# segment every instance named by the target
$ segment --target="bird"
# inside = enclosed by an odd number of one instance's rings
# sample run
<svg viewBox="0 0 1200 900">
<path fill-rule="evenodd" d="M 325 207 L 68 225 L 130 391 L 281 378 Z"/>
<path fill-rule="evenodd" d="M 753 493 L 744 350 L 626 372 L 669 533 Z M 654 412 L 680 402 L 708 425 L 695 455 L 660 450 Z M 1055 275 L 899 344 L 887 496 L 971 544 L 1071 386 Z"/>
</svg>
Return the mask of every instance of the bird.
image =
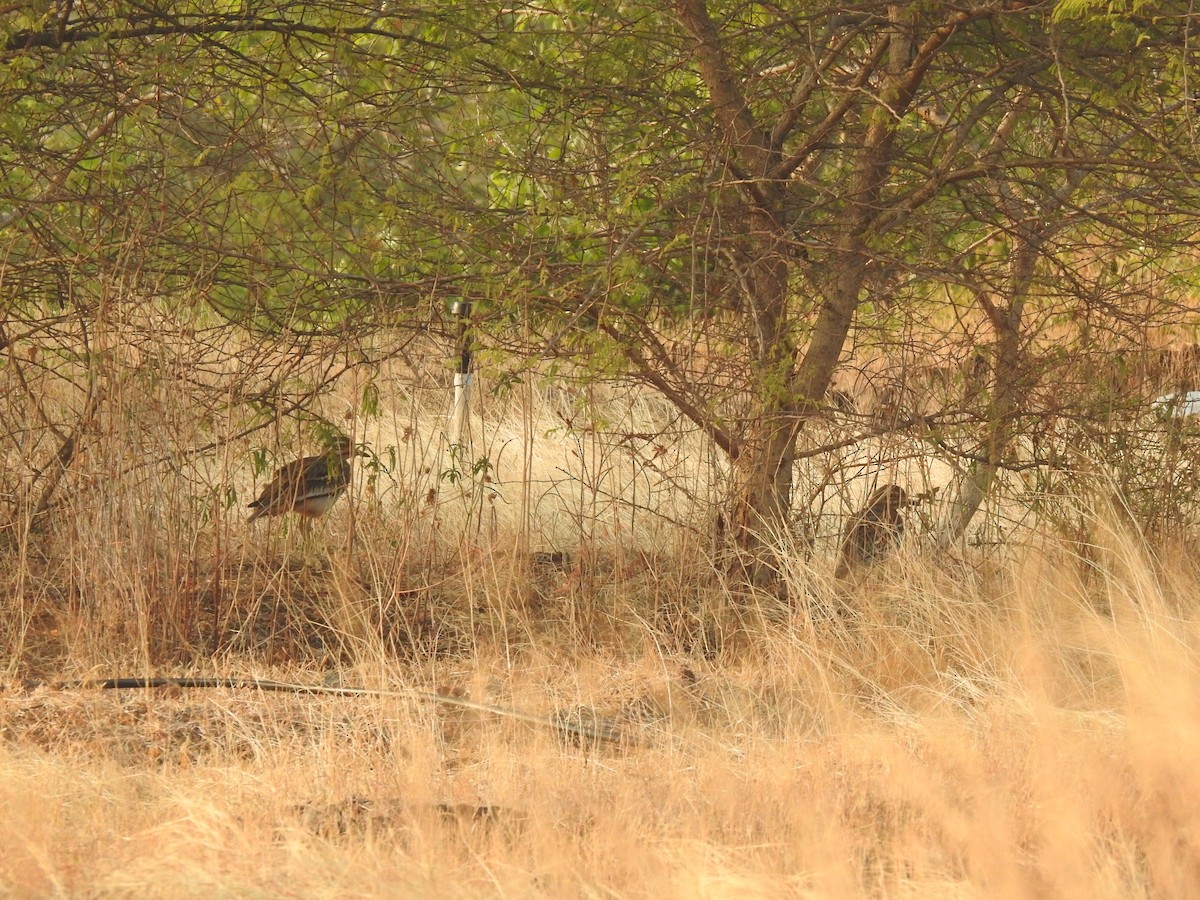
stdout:
<svg viewBox="0 0 1200 900">
<path fill-rule="evenodd" d="M 904 529 L 904 518 L 901 511 L 909 502 L 907 492 L 897 485 L 888 484 L 878 488 L 870 495 L 865 506 L 850 518 L 843 533 L 835 574 L 836 579 L 844 579 L 857 570 L 867 568 L 889 557 L 898 548 Z"/>
<path fill-rule="evenodd" d="M 305 457 L 280 467 L 258 497 L 247 506 L 253 510 L 247 521 L 252 522 L 264 516 L 271 517 L 293 512 L 305 520 L 304 524 L 325 514 L 336 502 L 349 486 L 351 478 L 351 456 L 362 455 L 348 436 L 340 435 L 330 448 L 323 454 Z"/>
</svg>

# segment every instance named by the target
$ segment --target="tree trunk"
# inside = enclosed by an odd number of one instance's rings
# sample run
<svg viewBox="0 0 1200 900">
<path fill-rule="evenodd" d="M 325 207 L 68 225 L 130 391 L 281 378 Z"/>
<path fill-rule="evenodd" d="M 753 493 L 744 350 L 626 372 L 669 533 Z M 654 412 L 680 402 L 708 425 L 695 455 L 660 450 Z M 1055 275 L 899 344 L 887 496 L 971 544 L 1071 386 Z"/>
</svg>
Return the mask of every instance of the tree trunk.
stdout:
<svg viewBox="0 0 1200 900">
<path fill-rule="evenodd" d="M 769 304 L 760 290 L 755 314 L 767 309 L 775 310 L 768 327 L 759 329 L 762 374 L 758 387 L 759 407 L 733 460 L 734 488 L 730 541 L 734 549 L 737 575 L 751 586 L 777 591 L 782 578 L 780 550 L 786 550 L 792 500 L 796 446 L 805 423 L 819 407 L 834 374 L 851 325 L 862 284 L 863 254 L 857 248 L 840 256 L 841 262 L 832 267 L 826 301 L 821 305 L 804 359 L 797 363 L 797 351 L 785 330 L 788 320 L 787 266 L 782 260 L 770 269 L 771 277 L 751 284 L 772 291 Z"/>
<path fill-rule="evenodd" d="M 735 552 L 734 563 L 739 579 L 754 587 L 771 589 L 781 581 L 779 551 L 787 525 L 791 503 L 796 438 L 798 431 L 794 414 L 779 408 L 769 420 L 765 418 L 753 423 L 740 452 L 733 462 L 734 495 L 731 513 L 729 541 Z"/>
<path fill-rule="evenodd" d="M 958 494 L 944 519 L 938 544 L 944 548 L 961 540 L 989 493 L 998 474 L 1013 433 L 1013 418 L 1019 410 L 1025 386 L 1020 344 L 1023 312 L 1038 257 L 1040 242 L 1031 237 L 1018 237 L 1008 280 L 1008 306 L 999 308 L 981 292 L 979 296 L 995 332 L 995 349 L 992 398 L 988 414 L 988 430 L 980 446 L 980 458 L 973 461 L 960 484 Z"/>
<path fill-rule="evenodd" d="M 732 460 L 734 482 L 729 535 L 734 554 L 735 570 L 740 579 L 755 587 L 769 588 L 778 581 L 777 546 L 787 520 L 792 490 L 792 467 L 799 424 L 793 390 L 796 351 L 790 335 L 789 296 L 790 261 L 780 249 L 785 245 L 777 217 L 758 209 L 749 215 L 758 255 L 744 282 L 752 317 L 756 376 L 752 385 L 753 398 L 750 418 Z"/>
</svg>

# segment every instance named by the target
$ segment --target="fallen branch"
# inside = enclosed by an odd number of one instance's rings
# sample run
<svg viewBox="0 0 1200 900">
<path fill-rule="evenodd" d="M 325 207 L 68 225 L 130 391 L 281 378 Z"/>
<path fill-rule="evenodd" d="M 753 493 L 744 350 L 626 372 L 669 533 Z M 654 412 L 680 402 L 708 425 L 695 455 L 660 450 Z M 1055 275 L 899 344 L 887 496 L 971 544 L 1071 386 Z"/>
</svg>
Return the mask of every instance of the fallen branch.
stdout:
<svg viewBox="0 0 1200 900">
<path fill-rule="evenodd" d="M 493 705 L 478 703 L 443 693 L 415 691 L 400 691 L 304 684 L 247 678 L 185 677 L 127 677 L 121 678 L 79 680 L 58 682 L 26 681 L 21 684 L 27 691 L 41 686 L 57 690 L 121 690 L 167 688 L 194 689 L 255 689 L 266 692 L 353 697 L 403 697 L 434 704 L 473 710 L 542 727 L 574 739 L 626 745 L 637 744 L 636 738 L 612 726 L 575 721 L 566 718 L 552 719 Z"/>
</svg>

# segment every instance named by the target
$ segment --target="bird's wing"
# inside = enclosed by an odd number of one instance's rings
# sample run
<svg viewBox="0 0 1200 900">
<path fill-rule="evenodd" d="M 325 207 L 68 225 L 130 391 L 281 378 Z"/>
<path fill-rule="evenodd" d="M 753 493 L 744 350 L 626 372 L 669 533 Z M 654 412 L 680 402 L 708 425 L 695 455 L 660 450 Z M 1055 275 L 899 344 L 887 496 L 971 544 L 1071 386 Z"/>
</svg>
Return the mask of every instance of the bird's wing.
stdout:
<svg viewBox="0 0 1200 900">
<path fill-rule="evenodd" d="M 336 452 L 304 459 L 303 482 L 297 493 L 298 500 L 316 496 L 324 496 L 343 491 L 349 483 L 350 473 L 350 463 Z"/>
<path fill-rule="evenodd" d="M 295 502 L 306 475 L 305 465 L 311 458 L 293 461 L 279 468 L 257 499 L 248 506 L 258 510 L 251 519 L 273 512 L 281 508 L 289 509 Z"/>
</svg>

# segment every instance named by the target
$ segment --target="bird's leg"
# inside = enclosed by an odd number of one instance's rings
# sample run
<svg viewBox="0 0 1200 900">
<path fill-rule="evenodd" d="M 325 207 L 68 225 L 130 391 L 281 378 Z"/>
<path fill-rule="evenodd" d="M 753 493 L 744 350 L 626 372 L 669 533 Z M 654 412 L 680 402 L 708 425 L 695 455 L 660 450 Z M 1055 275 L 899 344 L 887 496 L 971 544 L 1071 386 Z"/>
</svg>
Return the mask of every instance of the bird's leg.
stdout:
<svg viewBox="0 0 1200 900">
<path fill-rule="evenodd" d="M 298 517 L 301 551 L 302 566 L 307 569 L 311 561 L 313 524 L 311 519 L 305 516 Z"/>
</svg>

